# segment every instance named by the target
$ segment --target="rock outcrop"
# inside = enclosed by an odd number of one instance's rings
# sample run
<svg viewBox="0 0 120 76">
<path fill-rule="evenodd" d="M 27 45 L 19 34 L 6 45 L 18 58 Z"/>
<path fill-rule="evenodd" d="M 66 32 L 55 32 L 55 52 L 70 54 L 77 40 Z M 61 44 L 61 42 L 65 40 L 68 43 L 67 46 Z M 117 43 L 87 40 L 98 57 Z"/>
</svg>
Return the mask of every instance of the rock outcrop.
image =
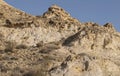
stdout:
<svg viewBox="0 0 120 76">
<path fill-rule="evenodd" d="M 42 16 L 33 16 L 17 9 L 11 6 L 2 0 L 0 0 L 0 76 L 120 76 L 120 33 L 116 31 L 111 23 L 106 23 L 105 25 L 101 26 L 99 24 L 91 22 L 82 23 L 76 19 L 70 16 L 70 14 L 60 7 L 56 5 L 52 5 Z"/>
</svg>

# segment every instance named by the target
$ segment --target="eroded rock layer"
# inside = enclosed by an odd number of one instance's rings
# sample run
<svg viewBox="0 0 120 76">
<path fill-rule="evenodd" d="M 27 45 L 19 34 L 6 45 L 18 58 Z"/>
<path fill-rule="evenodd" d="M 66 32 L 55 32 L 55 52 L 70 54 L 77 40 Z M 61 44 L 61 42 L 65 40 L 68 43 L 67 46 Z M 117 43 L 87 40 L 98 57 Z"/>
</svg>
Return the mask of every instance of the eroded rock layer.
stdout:
<svg viewBox="0 0 120 76">
<path fill-rule="evenodd" d="M 0 76 L 120 76 L 120 33 L 116 31 L 111 23 L 106 23 L 105 25 L 101 26 L 99 24 L 91 22 L 82 23 L 76 19 L 70 16 L 70 14 L 60 7 L 56 5 L 52 5 L 42 16 L 34 16 L 30 15 L 11 6 L 2 0 L 0 0 Z"/>
</svg>

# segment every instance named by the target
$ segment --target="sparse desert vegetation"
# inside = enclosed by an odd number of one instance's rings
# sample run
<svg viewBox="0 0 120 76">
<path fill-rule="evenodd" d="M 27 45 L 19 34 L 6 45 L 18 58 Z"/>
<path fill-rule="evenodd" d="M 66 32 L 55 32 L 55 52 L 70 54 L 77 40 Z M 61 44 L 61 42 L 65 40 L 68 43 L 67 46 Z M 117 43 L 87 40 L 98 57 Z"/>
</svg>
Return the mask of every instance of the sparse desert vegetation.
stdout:
<svg viewBox="0 0 120 76">
<path fill-rule="evenodd" d="M 56 5 L 52 5 L 43 15 L 39 16 L 34 16 L 30 15 L 11 6 L 2 0 L 0 0 L 0 76 L 120 76 L 120 33 L 116 31 L 111 23 L 106 23 L 105 25 L 101 26 L 99 24 L 92 22 L 81 23 L 76 19 L 70 16 L 70 14 L 60 7 Z"/>
</svg>

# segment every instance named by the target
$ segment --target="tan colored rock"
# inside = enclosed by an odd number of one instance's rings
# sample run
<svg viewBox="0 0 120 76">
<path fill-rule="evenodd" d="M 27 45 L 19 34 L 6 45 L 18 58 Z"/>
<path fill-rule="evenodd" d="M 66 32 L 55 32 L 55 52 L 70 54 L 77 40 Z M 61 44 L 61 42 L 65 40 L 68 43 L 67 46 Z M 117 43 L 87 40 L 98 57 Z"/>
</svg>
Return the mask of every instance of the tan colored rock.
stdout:
<svg viewBox="0 0 120 76">
<path fill-rule="evenodd" d="M 80 22 L 76 19 L 71 17 L 70 14 L 60 7 L 56 5 L 52 5 L 42 16 L 34 16 L 30 15 L 11 6 L 2 0 L 0 0 L 0 76 L 120 76 L 120 33 L 116 31 L 111 23 L 106 23 L 105 25 L 101 26 L 99 24 L 91 22 L 82 23 Z"/>
<path fill-rule="evenodd" d="M 43 17 L 50 18 L 56 17 L 57 16 L 62 18 L 62 19 L 66 18 L 65 19 L 68 17 L 70 17 L 70 14 L 69 14 L 64 10 L 60 7 L 56 5 L 51 6 L 49 9 L 48 7 L 48 11 L 43 14 Z"/>
</svg>

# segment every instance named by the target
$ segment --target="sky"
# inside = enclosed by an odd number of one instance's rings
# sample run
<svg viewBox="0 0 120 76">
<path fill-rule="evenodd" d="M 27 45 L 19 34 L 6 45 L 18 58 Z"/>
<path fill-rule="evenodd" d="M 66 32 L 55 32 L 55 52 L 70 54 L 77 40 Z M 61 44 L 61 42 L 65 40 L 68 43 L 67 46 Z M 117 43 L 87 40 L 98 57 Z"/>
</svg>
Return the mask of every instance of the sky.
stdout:
<svg viewBox="0 0 120 76">
<path fill-rule="evenodd" d="M 81 22 L 93 22 L 97 23 L 101 25 L 105 25 L 104 24 L 109 22 L 113 24 L 113 25 L 117 30 L 118 31 L 120 32 L 120 0 L 4 0 L 8 3 L 17 8 L 26 12 L 27 13 L 34 15 L 42 15 L 46 10 L 47 12 L 48 7 L 49 7 L 54 4 L 56 4 L 61 7 L 65 9 L 66 11 L 70 13 L 72 17 L 76 18 Z"/>
</svg>

